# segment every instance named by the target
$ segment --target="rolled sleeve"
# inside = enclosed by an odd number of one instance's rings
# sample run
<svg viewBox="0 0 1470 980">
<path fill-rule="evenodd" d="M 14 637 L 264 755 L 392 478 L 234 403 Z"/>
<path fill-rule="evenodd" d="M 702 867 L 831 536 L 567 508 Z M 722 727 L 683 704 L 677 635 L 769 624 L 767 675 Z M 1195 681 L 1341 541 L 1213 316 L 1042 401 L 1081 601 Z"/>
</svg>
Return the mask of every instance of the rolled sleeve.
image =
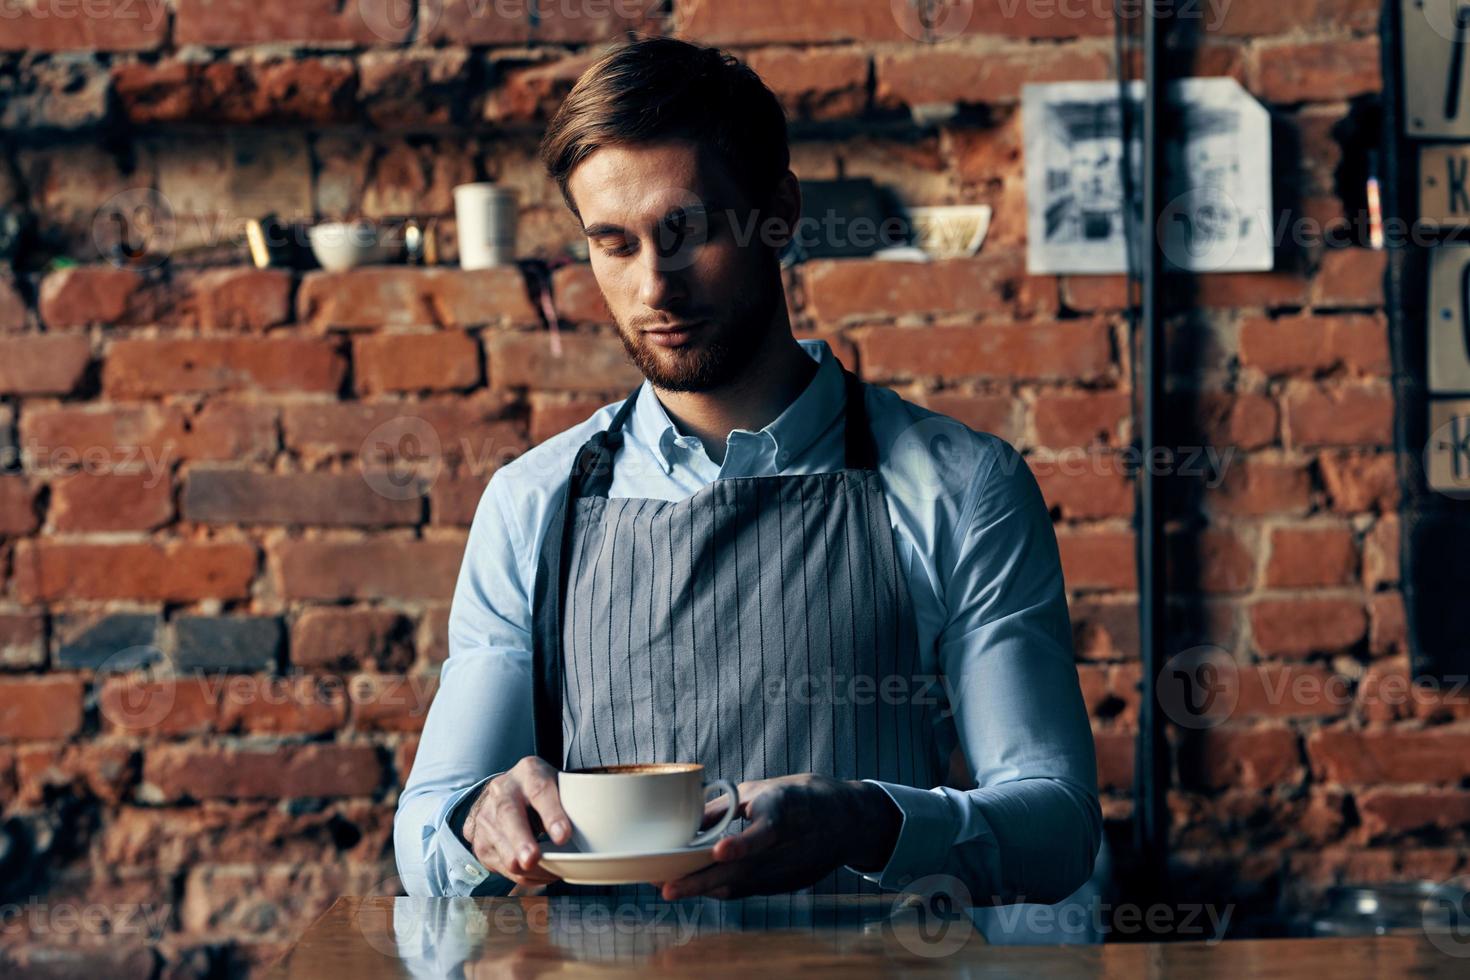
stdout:
<svg viewBox="0 0 1470 980">
<path fill-rule="evenodd" d="M 864 779 L 885 791 L 901 812 L 902 820 L 893 851 L 884 867 L 876 873 L 847 868 L 887 890 L 901 890 L 916 880 L 945 865 L 959 827 L 959 821 L 949 800 L 939 791 L 871 779 Z"/>
</svg>

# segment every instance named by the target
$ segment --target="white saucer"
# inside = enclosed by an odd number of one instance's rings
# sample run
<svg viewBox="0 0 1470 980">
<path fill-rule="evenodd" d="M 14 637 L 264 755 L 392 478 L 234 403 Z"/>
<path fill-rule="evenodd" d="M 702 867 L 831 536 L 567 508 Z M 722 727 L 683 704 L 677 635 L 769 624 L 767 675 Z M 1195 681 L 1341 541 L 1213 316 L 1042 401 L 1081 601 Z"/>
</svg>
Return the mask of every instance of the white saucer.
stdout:
<svg viewBox="0 0 1470 980">
<path fill-rule="evenodd" d="M 549 841 L 543 841 L 540 865 L 568 883 L 594 885 L 652 883 L 676 879 L 713 863 L 712 855 L 715 843 L 642 853 L 585 853 L 577 850 L 574 844 L 557 845 Z"/>
</svg>

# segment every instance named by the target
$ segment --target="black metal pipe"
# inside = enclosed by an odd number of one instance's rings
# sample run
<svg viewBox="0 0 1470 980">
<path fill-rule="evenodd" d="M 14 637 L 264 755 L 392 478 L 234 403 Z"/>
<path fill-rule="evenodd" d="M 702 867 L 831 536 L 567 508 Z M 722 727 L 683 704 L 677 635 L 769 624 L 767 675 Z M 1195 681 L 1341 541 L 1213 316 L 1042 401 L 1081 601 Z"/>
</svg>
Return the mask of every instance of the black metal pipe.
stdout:
<svg viewBox="0 0 1470 980">
<path fill-rule="evenodd" d="M 1140 349 L 1136 353 L 1141 371 L 1136 372 L 1141 388 L 1140 433 L 1143 464 L 1137 474 L 1137 557 L 1139 590 L 1141 693 L 1134 782 L 1134 840 L 1143 886 L 1153 893 L 1151 900 L 1161 899 L 1167 879 L 1169 815 L 1166 796 L 1169 774 L 1169 756 L 1163 717 L 1157 698 L 1156 681 L 1164 662 L 1166 626 L 1162 478 L 1149 463 L 1158 444 L 1164 390 L 1162 301 L 1164 271 L 1159 222 L 1164 202 L 1165 83 L 1159 57 L 1160 0 L 1148 0 L 1143 28 L 1144 86 L 1142 140 L 1143 159 L 1141 277 L 1142 328 Z"/>
</svg>

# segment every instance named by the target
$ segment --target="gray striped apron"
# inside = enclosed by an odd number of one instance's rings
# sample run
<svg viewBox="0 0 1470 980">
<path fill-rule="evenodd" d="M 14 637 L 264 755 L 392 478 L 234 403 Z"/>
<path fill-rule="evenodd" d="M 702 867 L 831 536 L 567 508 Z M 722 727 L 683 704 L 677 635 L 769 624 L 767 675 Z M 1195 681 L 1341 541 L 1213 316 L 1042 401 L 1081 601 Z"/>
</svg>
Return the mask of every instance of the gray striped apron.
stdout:
<svg viewBox="0 0 1470 980">
<path fill-rule="evenodd" d="M 664 761 L 702 762 L 708 775 L 738 782 L 813 771 L 842 779 L 873 778 L 927 788 L 941 783 L 944 772 L 933 735 L 942 686 L 922 676 L 914 617 L 888 515 L 860 380 L 846 370 L 845 468 L 831 473 L 719 479 L 682 501 L 608 497 L 614 457 L 639 390 L 625 400 L 606 431 L 595 434 L 580 450 L 538 563 L 533 617 L 537 754 L 559 768 Z M 842 893 L 878 890 L 864 879 L 841 867 L 805 892 Z"/>
</svg>

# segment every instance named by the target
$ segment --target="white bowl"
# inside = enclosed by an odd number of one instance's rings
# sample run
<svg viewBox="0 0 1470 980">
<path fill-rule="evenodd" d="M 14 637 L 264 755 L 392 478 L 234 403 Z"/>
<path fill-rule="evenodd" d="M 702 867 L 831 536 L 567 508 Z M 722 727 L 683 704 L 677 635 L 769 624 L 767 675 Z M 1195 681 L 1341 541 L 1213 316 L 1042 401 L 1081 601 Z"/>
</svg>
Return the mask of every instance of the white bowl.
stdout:
<svg viewBox="0 0 1470 980">
<path fill-rule="evenodd" d="M 380 241 L 379 229 L 366 222 L 328 222 L 311 227 L 307 232 L 312 252 L 319 264 L 328 271 L 342 271 L 362 265 L 383 261 L 391 254 L 390 246 Z"/>
</svg>

